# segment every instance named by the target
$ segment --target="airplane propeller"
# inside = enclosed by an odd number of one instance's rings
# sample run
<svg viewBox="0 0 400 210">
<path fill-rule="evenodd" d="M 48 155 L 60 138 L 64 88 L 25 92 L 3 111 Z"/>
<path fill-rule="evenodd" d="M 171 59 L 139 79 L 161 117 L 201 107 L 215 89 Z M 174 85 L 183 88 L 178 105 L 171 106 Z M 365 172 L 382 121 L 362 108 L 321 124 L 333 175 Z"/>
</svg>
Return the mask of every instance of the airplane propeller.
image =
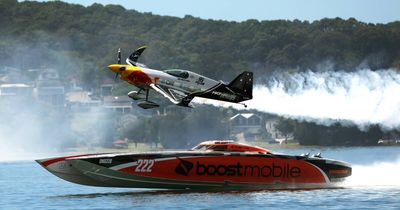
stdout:
<svg viewBox="0 0 400 210">
<path fill-rule="evenodd" d="M 121 50 L 119 47 L 118 52 L 118 61 L 117 59 L 119 65 L 120 63 L 121 65 Z"/>
<path fill-rule="evenodd" d="M 119 47 L 118 52 L 117 63 L 120 64 L 121 64 L 121 50 Z M 118 76 L 118 73 L 115 73 L 115 77 L 114 80 L 115 82 Z"/>
</svg>

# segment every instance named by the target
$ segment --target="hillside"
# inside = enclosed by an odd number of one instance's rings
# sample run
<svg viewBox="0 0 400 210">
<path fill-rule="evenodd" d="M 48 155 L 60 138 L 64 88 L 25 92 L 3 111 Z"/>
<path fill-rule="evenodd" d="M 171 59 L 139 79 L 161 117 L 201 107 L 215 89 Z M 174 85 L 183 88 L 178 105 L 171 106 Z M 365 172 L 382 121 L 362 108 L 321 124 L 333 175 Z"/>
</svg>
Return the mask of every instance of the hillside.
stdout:
<svg viewBox="0 0 400 210">
<path fill-rule="evenodd" d="M 205 20 L 188 16 L 181 18 L 154 15 L 150 13 L 140 13 L 134 10 L 127 10 L 120 6 L 94 4 L 88 7 L 55 1 L 43 3 L 27 1 L 3 0 L 0 4 L 0 63 L 4 66 L 18 66 L 24 68 L 34 68 L 42 66 L 57 67 L 66 75 L 75 75 L 81 79 L 83 84 L 96 87 L 104 78 L 113 76 L 106 71 L 106 65 L 115 61 L 116 48 L 121 47 L 125 56 L 138 46 L 145 44 L 150 46 L 141 60 L 149 66 L 155 68 L 179 68 L 192 70 L 213 77 L 220 77 L 224 80 L 229 80 L 244 69 L 254 71 L 258 77 L 274 71 L 285 70 L 295 71 L 328 69 L 351 71 L 357 68 L 366 67 L 373 69 L 395 67 L 400 68 L 400 21 L 387 24 L 368 24 L 352 19 L 324 19 L 312 22 L 302 21 L 262 21 L 250 20 L 243 22 L 233 22 Z M 95 80 L 90 76 L 96 74 Z"/>
<path fill-rule="evenodd" d="M 121 47 L 124 58 L 137 47 L 145 44 L 149 46 L 139 61 L 152 68 L 159 69 L 177 68 L 186 69 L 214 78 L 228 81 L 244 70 L 254 71 L 257 83 L 268 81 L 269 76 L 281 72 L 285 72 L 282 77 L 298 72 L 309 71 L 341 71 L 350 72 L 363 68 L 374 70 L 391 68 L 400 69 L 400 21 L 384 24 L 368 24 L 352 19 L 324 19 L 312 22 L 279 20 L 275 21 L 265 21 L 249 20 L 242 22 L 236 22 L 205 20 L 189 16 L 182 18 L 156 15 L 129 10 L 117 5 L 106 5 L 94 4 L 88 7 L 56 1 L 40 2 L 9 0 L 1 0 L 0 6 L 0 74 L 7 67 L 24 71 L 37 68 L 52 68 L 57 69 L 65 85 L 73 80 L 85 90 L 89 90 L 99 99 L 99 86 L 106 81 L 113 81 L 114 75 L 107 69 L 107 65 L 116 61 L 117 49 Z M 138 116 L 141 123 L 119 125 L 119 117 L 109 113 L 100 123 L 93 123 L 100 132 L 88 133 L 95 137 L 103 135 L 105 141 L 125 137 L 145 142 L 160 141 L 166 148 L 186 146 L 201 139 L 220 137 L 229 137 L 227 125 L 227 120 L 235 114 L 236 110 L 203 106 L 193 110 L 179 109 L 164 115 L 145 112 Z M 382 131 L 378 125 L 372 125 L 369 131 L 360 131 L 356 125 L 343 126 L 339 123 L 331 126 L 279 118 L 278 128 L 283 135 L 292 136 L 303 145 L 375 145 L 380 138 L 391 131 Z M 113 90 L 113 95 L 124 95 L 133 87 L 117 79 L 118 84 Z M 61 113 L 60 122 L 67 122 L 70 117 L 67 113 Z M 80 133 L 73 134 L 63 127 L 66 133 L 88 139 Z M 264 119 L 272 117 L 264 113 L 258 113 Z M 182 121 L 180 128 L 170 122 Z M 396 131 L 392 136 L 400 136 Z M 65 127 L 72 126 L 65 123 Z M 55 118 L 49 115 L 49 119 Z"/>
</svg>

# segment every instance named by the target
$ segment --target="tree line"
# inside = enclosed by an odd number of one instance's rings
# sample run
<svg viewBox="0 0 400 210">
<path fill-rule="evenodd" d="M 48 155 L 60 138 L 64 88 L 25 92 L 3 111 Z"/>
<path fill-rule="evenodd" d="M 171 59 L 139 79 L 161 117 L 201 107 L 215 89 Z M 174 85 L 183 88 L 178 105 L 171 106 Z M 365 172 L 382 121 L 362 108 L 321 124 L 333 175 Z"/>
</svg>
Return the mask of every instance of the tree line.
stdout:
<svg viewBox="0 0 400 210">
<path fill-rule="evenodd" d="M 362 68 L 368 68 L 373 70 L 391 68 L 400 69 L 400 21 L 383 24 L 364 23 L 352 18 L 346 20 L 339 18 L 326 18 L 312 22 L 296 20 L 292 21 L 284 20 L 264 21 L 250 20 L 239 22 L 212 20 L 205 20 L 188 15 L 183 18 L 156 15 L 149 13 L 141 13 L 134 10 L 128 10 L 118 5 L 109 5 L 93 4 L 87 7 L 57 1 L 43 2 L 8 0 L 1 0 L 0 8 L 0 67 L 12 66 L 27 70 L 31 68 L 50 67 L 59 69 L 65 83 L 72 79 L 76 79 L 84 89 L 96 92 L 104 81 L 112 79 L 114 75 L 107 70 L 107 65 L 116 62 L 116 53 L 118 48 L 122 48 L 123 56 L 127 57 L 135 48 L 145 44 L 150 46 L 139 60 L 154 69 L 180 68 L 191 70 L 210 77 L 229 81 L 245 69 L 255 72 L 255 78 L 268 78 L 272 73 L 284 71 L 293 73 L 308 70 L 333 70 L 352 71 Z M 313 123 L 296 122 L 292 124 L 294 135 L 302 144 L 326 144 L 330 145 L 345 144 L 350 138 L 365 139 L 359 144 L 372 144 L 368 137 L 375 139 L 383 135 L 379 128 L 372 126 L 368 131 L 364 132 L 355 127 L 350 128 L 337 125 L 324 127 Z M 159 131 L 164 128 L 167 136 L 169 129 L 174 130 L 173 125 L 162 120 L 172 119 L 186 123 L 206 125 L 211 119 L 221 119 L 225 111 L 204 110 L 198 113 L 215 113 L 211 115 L 195 114 L 184 111 L 173 114 L 167 118 L 151 119 L 141 125 L 123 126 L 118 127 L 120 133 L 141 135 L 145 138 L 161 139 Z M 126 94 L 130 87 L 119 80 L 118 89 L 114 94 Z M 227 133 L 217 125 L 221 121 L 211 120 L 217 123 L 210 129 L 214 129 L 213 133 L 223 136 Z M 184 126 L 186 135 L 193 135 L 199 131 L 194 130 L 197 125 Z M 152 125 L 157 132 L 147 133 L 146 129 L 139 126 Z M 164 139 L 173 139 L 179 136 L 172 136 Z M 157 124 L 164 127 L 157 130 Z M 335 142 L 339 137 L 343 142 Z"/>
<path fill-rule="evenodd" d="M 77 74 L 84 84 L 99 85 L 105 77 L 111 76 L 105 69 L 108 64 L 116 61 L 116 50 L 121 47 L 125 57 L 138 46 L 146 44 L 150 46 L 143 56 L 142 61 L 151 67 L 160 69 L 173 68 L 180 68 L 192 70 L 213 77 L 217 76 L 229 79 L 244 70 L 254 70 L 257 76 L 265 76 L 273 71 L 288 70 L 293 71 L 318 70 L 324 62 L 330 62 L 333 70 L 353 71 L 358 68 L 367 67 L 372 69 L 389 68 L 400 68 L 400 21 L 383 24 L 373 24 L 361 22 L 353 18 L 345 20 L 340 18 L 329 19 L 327 18 L 311 22 L 298 20 L 290 21 L 285 20 L 263 21 L 251 20 L 236 22 L 205 20 L 187 15 L 183 18 L 156 15 L 129 10 L 117 5 L 106 5 L 94 4 L 88 7 L 56 1 L 42 2 L 3 0 L 0 4 L 0 11 L 2 15 L 0 19 L 0 62 L 4 65 L 14 65 L 21 62 L 21 55 L 28 67 L 48 66 L 57 65 L 67 74 Z M 94 81 L 90 75 L 95 75 Z M 61 68 L 59 64 L 64 64 Z"/>
</svg>

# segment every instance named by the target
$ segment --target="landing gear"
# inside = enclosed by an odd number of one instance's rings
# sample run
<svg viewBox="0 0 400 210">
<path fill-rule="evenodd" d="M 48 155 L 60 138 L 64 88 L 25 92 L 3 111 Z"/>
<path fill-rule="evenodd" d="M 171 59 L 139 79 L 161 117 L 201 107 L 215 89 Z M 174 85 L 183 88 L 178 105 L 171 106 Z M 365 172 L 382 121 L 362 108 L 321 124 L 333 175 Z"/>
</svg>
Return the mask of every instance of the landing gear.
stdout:
<svg viewBox="0 0 400 210">
<path fill-rule="evenodd" d="M 154 102 L 149 101 L 148 99 L 149 93 L 149 89 L 146 89 L 146 97 L 144 101 L 137 102 L 139 103 L 137 105 L 142 108 L 145 109 L 147 109 L 159 107 L 159 105 Z M 140 89 L 139 92 L 141 91 Z"/>
<path fill-rule="evenodd" d="M 134 100 L 138 100 L 143 98 L 140 96 L 140 93 L 142 89 L 138 90 L 140 91 L 131 91 L 128 93 L 128 97 L 132 98 Z"/>
<path fill-rule="evenodd" d="M 144 109 L 148 109 L 155 108 L 159 107 L 159 105 L 153 102 L 149 101 L 142 101 L 137 104 L 137 105 L 142 108 Z"/>
</svg>

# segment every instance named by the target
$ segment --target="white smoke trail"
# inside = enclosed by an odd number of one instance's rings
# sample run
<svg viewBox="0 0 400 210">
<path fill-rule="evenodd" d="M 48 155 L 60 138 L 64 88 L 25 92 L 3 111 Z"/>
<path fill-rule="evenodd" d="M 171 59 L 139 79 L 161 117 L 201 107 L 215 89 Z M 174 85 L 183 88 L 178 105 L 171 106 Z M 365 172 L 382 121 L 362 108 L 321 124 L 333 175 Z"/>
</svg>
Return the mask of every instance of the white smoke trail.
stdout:
<svg viewBox="0 0 400 210">
<path fill-rule="evenodd" d="M 320 124 L 328 125 L 337 122 L 346 123 L 350 122 L 357 125 L 361 128 L 373 124 L 378 124 L 387 129 L 400 128 L 400 96 L 400 75 L 394 69 L 373 71 L 366 69 L 353 72 L 313 72 L 309 71 L 302 73 L 288 74 L 288 73 L 275 76 L 269 83 L 269 85 L 255 85 L 253 92 L 253 99 L 246 102 L 249 109 L 254 109 L 258 111 L 284 116 L 290 118 L 316 122 Z M 244 106 L 229 104 L 207 100 L 196 100 L 197 102 L 210 104 L 218 106 L 232 106 L 238 109 L 244 109 Z"/>
</svg>

